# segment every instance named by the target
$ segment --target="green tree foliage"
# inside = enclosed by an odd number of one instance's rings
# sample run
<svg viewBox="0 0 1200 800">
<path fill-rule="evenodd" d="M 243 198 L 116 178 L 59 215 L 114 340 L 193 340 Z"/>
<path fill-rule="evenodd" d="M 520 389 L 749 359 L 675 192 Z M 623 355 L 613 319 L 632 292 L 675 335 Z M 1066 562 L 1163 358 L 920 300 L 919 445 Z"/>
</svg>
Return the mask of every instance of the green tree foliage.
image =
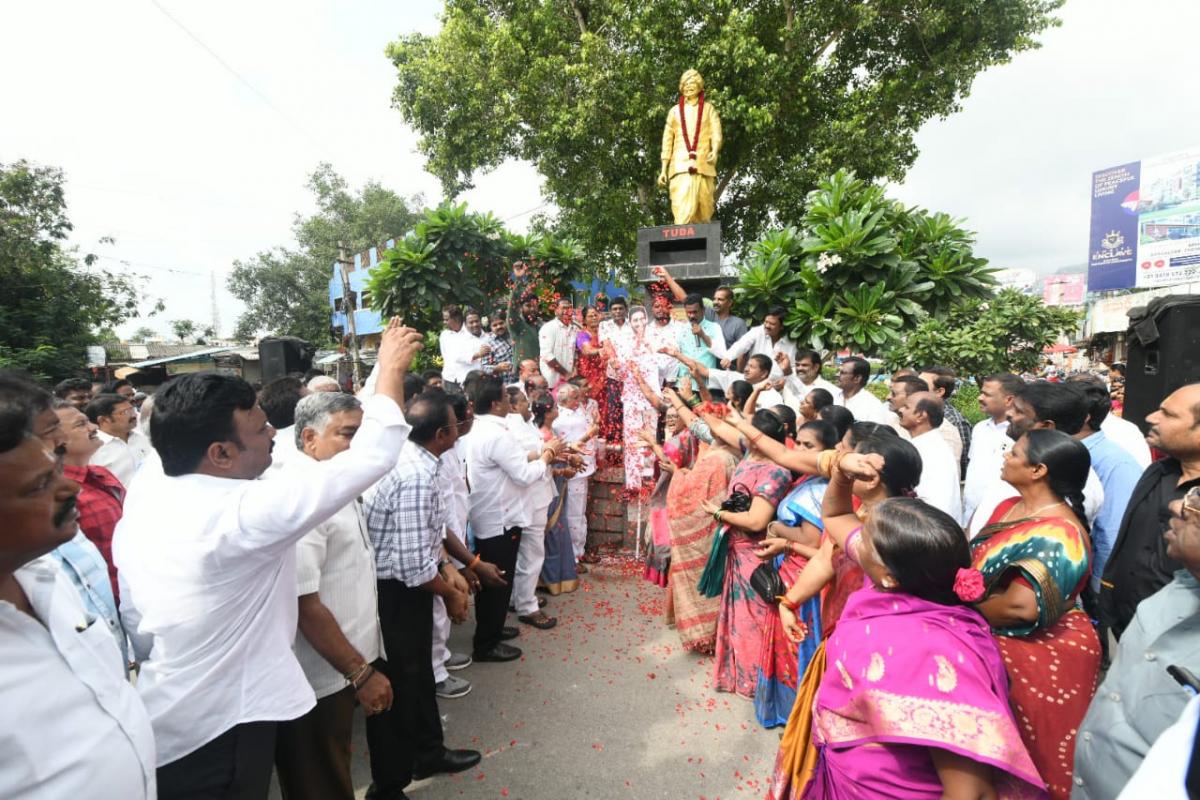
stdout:
<svg viewBox="0 0 1200 800">
<path fill-rule="evenodd" d="M 785 326 L 793 340 L 822 351 L 848 347 L 871 355 L 885 351 L 927 315 L 939 320 L 963 302 L 990 297 L 996 283 L 985 260 L 973 255 L 973 235 L 945 214 L 907 207 L 886 197 L 881 188 L 840 169 L 807 196 L 799 226 L 770 232 L 751 246 L 749 256 L 739 268 L 739 283 L 735 292 L 739 312 L 757 321 L 774 305 L 786 308 Z"/>
<path fill-rule="evenodd" d="M 249 339 L 259 331 L 296 336 L 318 344 L 330 342 L 329 284 L 338 255 L 337 242 L 342 241 L 351 255 L 404 234 L 414 223 L 422 201 L 418 196 L 406 199 L 375 182 L 368 182 L 359 192 L 352 192 L 346 181 L 324 162 L 309 178 L 308 185 L 318 209 L 314 215 L 296 214 L 293 225 L 296 247 L 282 246 L 263 251 L 249 259 L 236 261 L 228 283 L 230 292 L 247 304 L 247 311 L 239 318 L 235 337 Z"/>
<path fill-rule="evenodd" d="M 367 302 L 384 316 L 402 315 L 407 323 L 426 330 L 439 327 L 441 307 L 451 303 L 474 307 L 487 315 L 495 305 L 507 302 L 511 264 L 519 259 L 534 266 L 533 287 L 548 298 L 553 291 L 562 291 L 567 281 L 585 277 L 587 273 L 579 243 L 543 232 L 522 236 L 508 233 L 494 215 L 469 212 L 465 204 L 447 204 L 426 211 L 410 233 L 384 254 L 380 264 L 372 269 L 367 286 Z"/>
<path fill-rule="evenodd" d="M 180 320 L 174 320 L 170 322 L 171 330 L 181 343 L 194 337 L 198 329 L 197 323 L 189 319 L 182 319 Z"/>
<path fill-rule="evenodd" d="M 158 334 L 154 329 L 147 326 L 141 326 L 134 331 L 130 337 L 130 342 L 143 343 L 155 338 Z"/>
<path fill-rule="evenodd" d="M 717 215 L 730 250 L 739 251 L 774 225 L 801 217 L 807 192 L 834 169 L 848 167 L 867 179 L 900 179 L 917 154 L 913 135 L 925 121 L 954 112 L 978 73 L 1036 45 L 1034 36 L 1058 21 L 1053 14 L 1063 0 L 940 0 L 934 4 L 891 0 L 868 3 L 834 0 L 691 3 L 678 0 L 447 0 L 437 35 L 409 34 L 392 43 L 386 52 L 398 71 L 393 103 L 420 134 L 428 169 L 441 179 L 450 198 L 470 186 L 473 175 L 515 157 L 533 163 L 543 178 L 545 196 L 559 207 L 558 230 L 581 241 L 591 256 L 628 264 L 634 252 L 636 227 L 669 221 L 667 196 L 655 187 L 664 118 L 677 97 L 679 76 L 693 66 L 704 75 L 708 100 L 720 110 L 726 136 L 719 163 Z"/>
<path fill-rule="evenodd" d="M 63 190 L 63 174 L 59 169 L 22 162 L 0 165 L 0 368 L 20 368 L 49 381 L 81 373 L 85 363 L 86 346 L 99 342 L 97 333 L 138 315 L 138 288 L 136 276 L 100 269 L 91 255 L 79 259 L 63 245 L 72 227 L 68 218 Z"/>
<path fill-rule="evenodd" d="M 1000 372 L 1034 372 L 1039 364 L 1045 347 L 1054 343 L 1060 335 L 1074 333 L 1080 321 L 1080 313 L 1069 308 L 1046 306 L 1040 297 L 1026 295 L 1008 287 L 989 300 L 969 300 L 955 306 L 945 318 L 932 318 L 922 321 L 887 352 L 887 362 L 896 366 L 941 364 L 952 367 L 961 375 L 978 378 Z"/>
</svg>

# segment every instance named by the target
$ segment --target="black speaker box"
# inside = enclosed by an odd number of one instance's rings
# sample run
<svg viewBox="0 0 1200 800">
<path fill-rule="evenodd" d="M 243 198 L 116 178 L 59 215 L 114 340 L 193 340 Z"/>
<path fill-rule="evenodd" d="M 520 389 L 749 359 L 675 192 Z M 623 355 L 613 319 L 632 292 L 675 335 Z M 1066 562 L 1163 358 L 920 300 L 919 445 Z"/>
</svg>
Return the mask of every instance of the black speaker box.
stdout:
<svg viewBox="0 0 1200 800">
<path fill-rule="evenodd" d="M 1145 417 L 1157 409 L 1163 399 L 1181 386 L 1200 381 L 1200 295 L 1172 295 L 1156 298 L 1144 307 L 1134 308 L 1129 311 L 1128 351 L 1124 408 L 1123 417 L 1146 431 Z"/>
<path fill-rule="evenodd" d="M 296 337 L 268 337 L 259 342 L 259 351 L 262 380 L 264 384 L 292 373 L 302 374 L 311 369 L 314 349 L 309 343 Z"/>
</svg>

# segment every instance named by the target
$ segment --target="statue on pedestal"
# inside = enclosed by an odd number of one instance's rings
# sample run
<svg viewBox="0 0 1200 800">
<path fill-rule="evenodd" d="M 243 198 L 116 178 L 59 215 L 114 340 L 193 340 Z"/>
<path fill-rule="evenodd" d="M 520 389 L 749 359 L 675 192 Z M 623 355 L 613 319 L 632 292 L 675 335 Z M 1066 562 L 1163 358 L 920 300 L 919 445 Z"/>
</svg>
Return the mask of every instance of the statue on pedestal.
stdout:
<svg viewBox="0 0 1200 800">
<path fill-rule="evenodd" d="M 694 69 L 689 69 L 681 77 L 679 86 L 680 96 L 678 105 L 668 112 L 662 140 L 661 169 L 657 184 L 667 186 L 675 225 L 710 222 L 714 213 L 716 165 L 723 139 L 720 119 L 715 107 L 705 103 L 703 77 Z"/>
</svg>

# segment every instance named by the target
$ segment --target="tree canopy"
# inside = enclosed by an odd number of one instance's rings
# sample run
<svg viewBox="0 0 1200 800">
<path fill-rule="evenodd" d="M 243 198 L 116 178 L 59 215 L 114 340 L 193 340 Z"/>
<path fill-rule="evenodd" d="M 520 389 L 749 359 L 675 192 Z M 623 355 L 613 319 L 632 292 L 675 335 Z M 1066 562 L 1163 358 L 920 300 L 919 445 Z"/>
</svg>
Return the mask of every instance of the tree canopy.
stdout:
<svg viewBox="0 0 1200 800">
<path fill-rule="evenodd" d="M 22 162 L 0 165 L 0 362 L 0 368 L 18 368 L 50 381 L 82 373 L 85 363 L 86 347 L 99 341 L 98 333 L 138 314 L 138 277 L 99 268 L 93 255 L 78 257 L 64 245 L 72 226 L 68 218 L 63 188 L 63 173 L 59 169 Z"/>
<path fill-rule="evenodd" d="M 248 310 L 239 318 L 235 337 L 249 340 L 259 331 L 299 337 L 314 343 L 330 342 L 330 309 L 328 288 L 338 254 L 338 241 L 343 242 L 351 254 L 405 235 L 413 226 L 423 201 L 418 197 L 404 198 L 376 182 L 369 182 L 356 192 L 325 162 L 310 176 L 307 184 L 316 202 L 317 212 L 310 215 L 296 214 L 293 225 L 296 247 L 282 246 L 263 251 L 248 259 L 236 261 L 228 283 L 230 292 L 245 303 Z"/>
<path fill-rule="evenodd" d="M 693 66 L 704 75 L 707 98 L 721 113 L 726 136 L 718 167 L 717 217 L 723 224 L 726 249 L 736 253 L 767 230 L 799 219 L 807 192 L 832 171 L 847 167 L 866 179 L 900 179 L 917 154 L 913 136 L 924 121 L 954 112 L 980 72 L 1036 45 L 1034 36 L 1058 21 L 1053 13 L 1063 0 L 942 0 L 936 3 L 766 0 L 752 4 L 723 0 L 702 4 L 670 0 L 446 0 L 439 34 L 405 34 L 386 50 L 398 73 L 393 103 L 420 134 L 428 169 L 440 179 L 449 198 L 470 187 L 473 175 L 515 157 L 533 163 L 544 179 L 544 195 L 560 209 L 555 228 L 582 243 L 591 257 L 627 266 L 634 252 L 636 227 L 669 222 L 667 195 L 655 187 L 663 122 L 676 97 L 680 75 Z"/>
</svg>

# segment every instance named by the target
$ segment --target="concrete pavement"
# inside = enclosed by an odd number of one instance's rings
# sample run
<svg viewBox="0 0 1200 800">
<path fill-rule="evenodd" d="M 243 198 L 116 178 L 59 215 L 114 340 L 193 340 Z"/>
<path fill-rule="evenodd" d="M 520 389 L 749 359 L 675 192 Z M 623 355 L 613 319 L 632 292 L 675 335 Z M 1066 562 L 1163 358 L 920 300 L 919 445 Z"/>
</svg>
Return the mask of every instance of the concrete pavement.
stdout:
<svg viewBox="0 0 1200 800">
<path fill-rule="evenodd" d="M 662 618 L 664 591 L 640 578 L 641 567 L 629 557 L 609 556 L 586 575 L 579 591 L 549 599 L 546 612 L 560 621 L 555 629 L 543 632 L 520 624 L 522 635 L 511 643 L 525 650 L 521 660 L 507 664 L 477 664 L 455 674 L 472 681 L 473 691 L 461 699 L 439 700 L 448 746 L 480 749 L 485 755 L 479 766 L 455 776 L 441 776 L 412 784 L 406 792 L 415 800 L 454 798 L 560 799 L 565 798 L 761 798 L 764 794 L 776 751 L 779 731 L 765 731 L 755 722 L 751 701 L 711 690 L 712 659 L 685 652 Z M 355 785 L 361 798 L 369 781 L 361 716 L 355 726 Z M 454 629 L 450 645 L 457 652 L 469 652 L 472 623 Z"/>
</svg>

